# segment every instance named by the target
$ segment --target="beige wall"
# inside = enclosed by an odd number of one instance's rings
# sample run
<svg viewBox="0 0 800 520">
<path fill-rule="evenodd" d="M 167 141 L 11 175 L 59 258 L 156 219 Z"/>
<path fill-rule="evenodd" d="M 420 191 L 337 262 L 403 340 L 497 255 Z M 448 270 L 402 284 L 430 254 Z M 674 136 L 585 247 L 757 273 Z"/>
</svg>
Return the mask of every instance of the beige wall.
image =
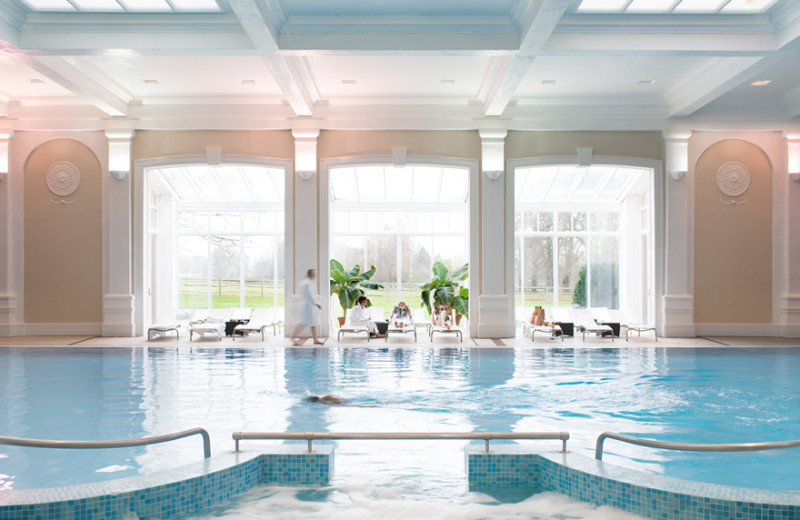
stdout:
<svg viewBox="0 0 800 520">
<path fill-rule="evenodd" d="M 772 167 L 768 158 L 761 148 L 747 141 L 736 139 L 726 139 L 709 146 L 698 159 L 695 170 L 695 323 L 772 323 Z M 750 173 L 750 187 L 744 194 L 733 199 L 720 192 L 716 184 L 716 174 L 721 166 L 732 160 L 747 166 Z M 723 203 L 733 200 L 740 203 L 733 205 Z"/>
<path fill-rule="evenodd" d="M 24 314 L 26 323 L 102 323 L 102 230 L 101 165 L 91 150 L 79 142 L 69 139 L 56 139 L 42 144 L 30 154 L 24 168 L 24 254 L 25 260 L 24 283 Z M 46 181 L 46 174 L 51 165 L 59 161 L 67 161 L 76 166 L 81 175 L 79 189 L 71 196 L 62 198 L 50 193 Z M 63 205 L 50 203 L 63 200 L 76 202 Z"/>
<path fill-rule="evenodd" d="M 649 159 L 662 160 L 664 153 L 663 136 L 659 132 L 531 132 L 512 131 L 508 133 L 506 140 L 505 154 L 507 160 L 540 156 L 576 156 L 578 147 L 592 147 L 594 155 L 632 157 Z"/>
<path fill-rule="evenodd" d="M 318 149 L 318 158 L 326 158 L 360 156 L 391 155 L 393 147 L 406 146 L 408 156 L 440 156 L 473 159 L 480 159 L 481 149 L 480 139 L 477 131 L 322 131 L 319 138 Z"/>
<path fill-rule="evenodd" d="M 292 159 L 294 155 L 294 141 L 290 131 L 137 131 L 134 137 L 132 148 L 132 160 L 172 156 L 205 155 L 205 146 L 220 146 L 224 155 L 247 155 L 287 159 Z"/>
</svg>

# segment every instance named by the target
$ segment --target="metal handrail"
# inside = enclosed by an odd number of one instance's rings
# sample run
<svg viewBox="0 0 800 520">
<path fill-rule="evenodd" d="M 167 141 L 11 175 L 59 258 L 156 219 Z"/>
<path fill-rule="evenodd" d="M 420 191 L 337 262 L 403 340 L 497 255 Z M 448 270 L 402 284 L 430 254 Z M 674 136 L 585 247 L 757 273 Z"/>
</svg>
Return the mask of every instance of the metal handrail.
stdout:
<svg viewBox="0 0 800 520">
<path fill-rule="evenodd" d="M 94 441 L 72 441 L 31 439 L 0 436 L 0 444 L 30 447 L 70 449 L 99 449 L 138 446 L 162 443 L 198 434 L 203 436 L 204 459 L 211 457 L 210 436 L 204 428 L 193 428 L 179 432 L 157 436 L 126 440 Z"/>
<path fill-rule="evenodd" d="M 503 439 L 553 439 L 562 441 L 562 453 L 567 453 L 567 441 L 570 436 L 568 432 L 411 432 L 407 433 L 395 432 L 390 433 L 370 432 L 234 432 L 232 436 L 235 442 L 235 451 L 239 451 L 239 441 L 247 439 L 254 440 L 276 439 L 281 440 L 308 440 L 308 453 L 312 453 L 312 440 L 485 440 L 485 453 L 489 453 L 489 441 Z"/>
<path fill-rule="evenodd" d="M 759 443 L 721 444 L 703 444 L 681 443 L 639 438 L 621 434 L 609 432 L 604 432 L 598 436 L 596 445 L 595 456 L 596 460 L 602 460 L 604 441 L 608 438 L 632 444 L 648 447 L 675 450 L 705 452 L 733 452 L 756 451 L 780 449 L 784 449 L 796 447 L 800 447 L 800 440 L 790 441 Z"/>
</svg>

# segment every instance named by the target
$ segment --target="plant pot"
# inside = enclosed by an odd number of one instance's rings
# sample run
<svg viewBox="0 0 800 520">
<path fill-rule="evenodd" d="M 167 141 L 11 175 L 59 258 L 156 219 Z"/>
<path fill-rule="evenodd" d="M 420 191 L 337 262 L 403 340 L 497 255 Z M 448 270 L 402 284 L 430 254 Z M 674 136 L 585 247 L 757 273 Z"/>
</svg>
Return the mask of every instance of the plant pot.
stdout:
<svg viewBox="0 0 800 520">
<path fill-rule="evenodd" d="M 462 316 L 461 314 L 457 314 L 456 317 L 456 326 L 460 326 L 461 318 L 462 320 Z"/>
<path fill-rule="evenodd" d="M 343 326 L 345 322 L 345 317 L 337 317 L 340 329 Z"/>
</svg>

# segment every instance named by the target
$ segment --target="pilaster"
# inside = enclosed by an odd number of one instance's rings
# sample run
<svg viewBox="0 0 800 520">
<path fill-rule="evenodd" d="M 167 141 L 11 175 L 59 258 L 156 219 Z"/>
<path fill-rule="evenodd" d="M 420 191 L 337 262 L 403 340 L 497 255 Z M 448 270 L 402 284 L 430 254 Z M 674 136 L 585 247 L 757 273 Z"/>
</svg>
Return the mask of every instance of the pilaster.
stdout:
<svg viewBox="0 0 800 520">
<path fill-rule="evenodd" d="M 509 179 L 505 168 L 504 151 L 504 143 L 507 133 L 506 129 L 481 129 L 479 132 L 481 143 L 480 206 L 480 247 L 481 255 L 479 273 L 472 268 L 472 276 L 479 276 L 480 284 L 478 297 L 477 320 L 475 315 L 471 317 L 477 325 L 471 324 L 471 335 L 478 337 L 511 337 L 515 335 L 513 299 L 513 255 L 508 253 L 513 250 L 513 235 L 509 238 L 510 223 L 509 218 L 511 201 L 508 197 L 508 182 L 513 188 L 513 182 Z"/>
<path fill-rule="evenodd" d="M 107 130 L 106 134 L 109 150 L 108 177 L 105 181 L 104 221 L 105 225 L 103 240 L 104 246 L 103 336 L 135 336 L 134 316 L 135 304 L 132 288 L 132 216 L 131 193 L 131 146 L 134 133 L 132 130 Z"/>
<path fill-rule="evenodd" d="M 779 274 L 783 279 L 779 285 L 778 316 L 778 333 L 782 336 L 792 338 L 800 338 L 800 134 L 785 134 L 787 157 L 787 172 L 778 172 L 774 179 L 776 193 L 782 197 L 784 226 L 781 232 L 782 236 L 780 242 L 784 248 L 777 266 Z"/>
<path fill-rule="evenodd" d="M 10 166 L 11 146 L 14 131 L 8 130 L 0 130 L 0 337 L 9 337 L 17 334 L 17 310 L 13 284 L 14 275 L 13 268 L 14 264 L 10 246 L 12 236 L 11 217 L 13 194 L 11 188 L 13 182 L 17 180 L 12 174 Z"/>
<path fill-rule="evenodd" d="M 665 246 L 664 258 L 665 262 L 665 285 L 662 308 L 663 312 L 660 333 L 665 336 L 678 337 L 695 337 L 695 328 L 693 315 L 694 289 L 693 271 L 694 261 L 694 171 L 688 164 L 688 150 L 689 132 L 664 132 L 665 146 L 666 185 Z"/>
<path fill-rule="evenodd" d="M 320 184 L 317 154 L 319 129 L 315 128 L 292 129 L 295 145 L 295 171 L 292 179 L 293 193 L 292 207 L 287 203 L 287 214 L 292 215 L 293 229 L 293 252 L 292 263 L 294 275 L 291 280 L 291 299 L 287 300 L 286 321 L 285 330 L 289 333 L 294 329 L 298 310 L 302 300 L 297 293 L 299 284 L 305 277 L 307 271 L 312 268 L 317 270 L 317 289 L 322 296 L 328 293 L 328 267 L 320 264 L 322 256 L 319 249 L 319 239 L 320 219 L 324 218 L 321 213 L 320 198 L 325 195 L 320 193 Z M 326 298 L 322 297 L 321 334 L 326 337 L 329 333 L 329 309 Z"/>
</svg>

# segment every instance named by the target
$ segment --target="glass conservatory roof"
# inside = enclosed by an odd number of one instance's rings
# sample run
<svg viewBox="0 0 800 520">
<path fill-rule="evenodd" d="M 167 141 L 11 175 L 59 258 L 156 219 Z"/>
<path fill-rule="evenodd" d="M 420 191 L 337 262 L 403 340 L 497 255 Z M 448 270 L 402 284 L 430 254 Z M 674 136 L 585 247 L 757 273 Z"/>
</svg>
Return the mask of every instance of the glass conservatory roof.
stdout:
<svg viewBox="0 0 800 520">
<path fill-rule="evenodd" d="M 181 202 L 242 202 L 282 203 L 284 199 L 284 169 L 250 165 L 234 165 L 228 164 L 218 166 L 202 165 L 180 166 L 154 169 L 174 196 Z"/>
<path fill-rule="evenodd" d="M 586 13 L 635 13 L 668 14 L 751 14 L 763 13 L 775 4 L 777 0 L 583 0 L 576 11 Z"/>
<path fill-rule="evenodd" d="M 640 177 L 639 174 L 650 174 L 647 169 L 613 166 L 600 166 L 582 167 L 574 165 L 551 166 L 516 168 L 515 183 L 515 199 L 517 203 L 570 203 L 574 202 L 604 204 L 621 202 Z"/>
<path fill-rule="evenodd" d="M 357 202 L 382 204 L 393 203 L 463 203 L 467 201 L 469 178 L 469 170 L 465 168 L 410 165 L 400 167 L 379 165 L 372 166 L 338 167 L 330 169 L 330 180 L 332 199 L 336 202 Z"/>
<path fill-rule="evenodd" d="M 23 0 L 24 4 L 30 9 L 34 11 L 50 12 L 54 11 L 69 12 L 195 12 L 221 12 L 220 7 L 216 0 Z"/>
</svg>

